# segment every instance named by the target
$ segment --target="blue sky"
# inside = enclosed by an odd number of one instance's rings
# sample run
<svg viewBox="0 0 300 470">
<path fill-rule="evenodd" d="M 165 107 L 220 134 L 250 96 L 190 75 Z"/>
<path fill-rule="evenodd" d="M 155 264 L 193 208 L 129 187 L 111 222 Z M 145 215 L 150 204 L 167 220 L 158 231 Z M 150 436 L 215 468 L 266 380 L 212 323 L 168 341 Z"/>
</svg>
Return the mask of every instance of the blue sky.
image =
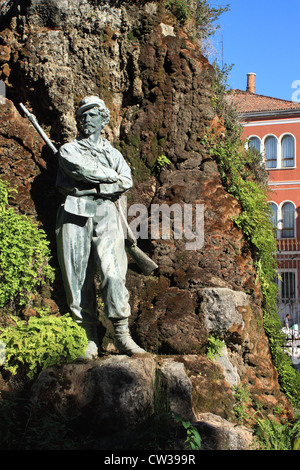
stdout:
<svg viewBox="0 0 300 470">
<path fill-rule="evenodd" d="M 223 63 L 229 65 L 234 64 L 229 76 L 228 83 L 231 88 L 246 89 L 247 73 L 256 72 L 256 93 L 288 100 L 300 100 L 300 0 L 210 0 L 209 5 L 223 5 L 230 4 L 230 11 L 223 14 L 218 21 L 220 28 L 214 38 L 214 46 L 219 49 L 218 61 L 221 66 L 222 50 L 221 44 L 223 39 Z"/>
</svg>

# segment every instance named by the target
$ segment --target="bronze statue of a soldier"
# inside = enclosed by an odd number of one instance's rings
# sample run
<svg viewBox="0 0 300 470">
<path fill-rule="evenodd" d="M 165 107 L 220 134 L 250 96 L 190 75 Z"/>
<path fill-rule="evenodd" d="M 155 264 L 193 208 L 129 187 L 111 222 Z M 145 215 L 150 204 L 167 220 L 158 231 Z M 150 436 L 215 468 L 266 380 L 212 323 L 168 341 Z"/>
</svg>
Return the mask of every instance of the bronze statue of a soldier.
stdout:
<svg viewBox="0 0 300 470">
<path fill-rule="evenodd" d="M 130 315 L 129 295 L 125 283 L 127 268 L 127 258 L 125 247 L 124 232 L 115 202 L 123 193 L 132 187 L 131 170 L 120 152 L 101 136 L 101 131 L 109 121 L 110 114 L 104 102 L 98 96 L 86 96 L 79 104 L 77 116 L 81 124 L 81 130 L 77 138 L 63 145 L 58 151 L 59 167 L 57 178 L 57 187 L 66 197 L 58 212 L 56 230 L 58 255 L 68 303 L 73 319 L 85 329 L 89 342 L 86 352 L 87 359 L 97 357 L 98 353 L 96 296 L 94 278 L 96 265 L 100 273 L 101 281 L 100 289 L 106 315 L 113 323 L 116 340 L 116 345 L 120 352 L 130 355 L 137 353 L 146 353 L 131 338 L 128 325 L 128 319 Z"/>
</svg>

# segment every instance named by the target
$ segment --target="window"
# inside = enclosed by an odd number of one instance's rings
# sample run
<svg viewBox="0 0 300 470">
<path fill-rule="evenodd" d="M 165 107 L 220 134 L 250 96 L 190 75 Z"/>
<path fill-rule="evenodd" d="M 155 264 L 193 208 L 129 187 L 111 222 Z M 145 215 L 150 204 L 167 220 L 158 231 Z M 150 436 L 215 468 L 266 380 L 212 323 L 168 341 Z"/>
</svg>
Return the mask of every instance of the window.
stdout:
<svg viewBox="0 0 300 470">
<path fill-rule="evenodd" d="M 253 148 L 260 152 L 260 139 L 257 137 L 251 137 L 249 140 L 249 148 Z"/>
<path fill-rule="evenodd" d="M 296 298 L 295 291 L 296 293 L 296 273 L 294 272 L 282 272 L 280 273 L 281 281 L 281 287 L 280 292 L 281 300 L 283 303 L 287 303 Z"/>
<path fill-rule="evenodd" d="M 276 204 L 274 203 L 270 203 L 271 215 L 271 221 L 273 225 L 274 229 L 276 229 L 277 231 L 278 225 L 278 208 Z"/>
<path fill-rule="evenodd" d="M 289 135 L 285 135 L 282 139 L 281 143 L 282 159 L 282 167 L 294 167 L 295 165 L 295 140 L 293 136 Z"/>
<path fill-rule="evenodd" d="M 274 136 L 270 136 L 266 138 L 265 143 L 265 160 L 266 168 L 276 168 L 277 166 L 277 140 Z"/>
<path fill-rule="evenodd" d="M 288 202 L 283 204 L 282 211 L 282 233 L 281 231 L 282 238 L 294 238 L 295 236 L 295 216 L 296 214 L 294 205 L 290 202 Z"/>
</svg>

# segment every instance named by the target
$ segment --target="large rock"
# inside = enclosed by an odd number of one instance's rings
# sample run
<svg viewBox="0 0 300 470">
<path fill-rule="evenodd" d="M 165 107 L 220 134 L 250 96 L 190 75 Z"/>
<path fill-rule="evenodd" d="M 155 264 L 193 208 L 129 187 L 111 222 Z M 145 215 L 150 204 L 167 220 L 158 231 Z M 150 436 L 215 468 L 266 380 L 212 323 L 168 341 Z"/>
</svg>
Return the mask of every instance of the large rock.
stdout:
<svg viewBox="0 0 300 470">
<path fill-rule="evenodd" d="M 244 292 L 236 291 L 227 288 L 202 288 L 203 302 L 201 306 L 204 312 L 205 318 L 205 324 L 208 332 L 218 337 L 222 337 L 230 332 L 243 330 L 244 326 L 243 313 L 242 308 L 245 312 L 249 304 L 247 296 Z"/>
<path fill-rule="evenodd" d="M 255 440 L 251 431 L 243 426 L 238 426 L 210 413 L 204 413 L 198 416 L 199 420 L 195 425 L 202 439 L 202 443 L 201 450 L 255 450 Z"/>
<path fill-rule="evenodd" d="M 32 389 L 32 401 L 46 404 L 57 412 L 70 416 L 78 416 L 83 425 L 104 434 L 109 434 L 120 430 L 133 429 L 148 419 L 156 411 L 157 397 L 165 403 L 169 404 L 170 411 L 180 414 L 184 419 L 193 420 L 191 393 L 192 392 L 191 383 L 184 369 L 183 364 L 177 363 L 170 359 L 163 360 L 159 366 L 154 357 L 150 355 L 141 357 L 131 358 L 124 356 L 113 356 L 90 362 L 76 363 L 47 369 L 40 374 Z"/>
<path fill-rule="evenodd" d="M 212 413 L 194 413 L 192 384 L 187 372 L 185 363 L 173 357 L 159 358 L 150 355 L 141 357 L 111 356 L 95 361 L 77 363 L 46 369 L 39 376 L 32 388 L 31 399 L 33 403 L 39 403 L 40 411 L 45 404 L 48 414 L 51 410 L 76 420 L 82 432 L 86 431 L 94 437 L 90 445 L 95 449 L 120 449 L 120 446 L 128 446 L 137 441 L 145 425 L 153 415 L 164 420 L 166 412 L 173 413 L 195 426 L 202 438 L 202 450 L 248 450 L 252 443 L 252 432 L 246 428 L 236 425 Z M 176 439 L 175 447 L 180 450 L 184 448 L 184 439 Z M 214 400 L 218 399 L 216 394 Z"/>
</svg>

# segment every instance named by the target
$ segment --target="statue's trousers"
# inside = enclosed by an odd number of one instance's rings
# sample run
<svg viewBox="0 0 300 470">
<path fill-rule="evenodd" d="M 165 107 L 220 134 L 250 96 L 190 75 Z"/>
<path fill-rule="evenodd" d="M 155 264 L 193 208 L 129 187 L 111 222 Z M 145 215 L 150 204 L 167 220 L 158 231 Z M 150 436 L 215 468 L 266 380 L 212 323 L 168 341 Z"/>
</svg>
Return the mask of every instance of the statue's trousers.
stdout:
<svg viewBox="0 0 300 470">
<path fill-rule="evenodd" d="M 100 199 L 96 203 L 95 215 L 88 217 L 68 212 L 62 204 L 57 215 L 57 222 L 56 231 L 58 256 L 68 303 L 73 318 L 79 323 L 92 323 L 97 322 L 95 283 L 95 265 L 98 269 L 101 278 L 100 291 L 104 306 L 106 316 L 110 319 L 122 319 L 130 316 L 129 296 L 125 283 L 127 268 L 127 257 L 124 242 L 124 235 L 118 211 L 113 201 Z"/>
</svg>

